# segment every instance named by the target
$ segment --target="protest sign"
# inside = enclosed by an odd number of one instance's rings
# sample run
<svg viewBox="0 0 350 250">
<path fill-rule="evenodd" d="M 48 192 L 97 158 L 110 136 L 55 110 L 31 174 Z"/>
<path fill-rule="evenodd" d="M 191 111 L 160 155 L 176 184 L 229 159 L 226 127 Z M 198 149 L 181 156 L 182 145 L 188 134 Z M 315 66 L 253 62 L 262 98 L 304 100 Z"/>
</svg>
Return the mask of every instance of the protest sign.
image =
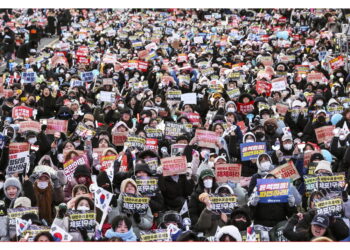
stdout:
<svg viewBox="0 0 350 250">
<path fill-rule="evenodd" d="M 230 181 L 238 183 L 240 180 L 241 175 L 241 171 L 242 165 L 240 164 L 221 164 L 215 166 L 215 171 L 216 181 L 219 183 L 225 183 L 228 181 Z"/>
<path fill-rule="evenodd" d="M 113 85 L 114 83 L 113 82 L 113 78 L 104 78 L 103 81 L 103 85 Z"/>
<path fill-rule="evenodd" d="M 323 198 L 315 200 L 314 204 L 316 211 L 317 215 L 318 214 L 329 216 L 338 216 L 342 214 L 343 208 L 343 201 L 341 197 L 323 197 Z"/>
<path fill-rule="evenodd" d="M 45 129 L 46 134 L 53 134 L 56 132 L 60 132 L 65 133 L 67 132 L 68 124 L 68 120 L 49 119 L 48 119 L 47 120 L 47 126 L 46 131 Z M 42 123 L 42 119 L 41 118 L 40 123 Z"/>
<path fill-rule="evenodd" d="M 95 232 L 95 227 L 96 221 L 95 217 L 95 212 L 92 210 L 83 211 L 79 210 L 69 210 L 67 211 L 69 222 L 69 228 L 68 232 L 79 232 L 79 228 L 87 229 L 85 230 L 88 232 Z"/>
<path fill-rule="evenodd" d="M 155 172 L 158 167 L 158 158 L 147 158 L 146 160 L 145 158 L 145 163 L 148 165 L 151 170 L 151 171 Z"/>
<path fill-rule="evenodd" d="M 171 241 L 171 239 L 166 229 L 154 229 L 156 230 L 144 231 L 140 231 L 140 241 L 143 242 L 158 242 Z"/>
<path fill-rule="evenodd" d="M 123 146 L 126 141 L 128 136 L 128 132 L 113 132 L 112 135 L 112 143 L 116 146 Z"/>
<path fill-rule="evenodd" d="M 27 235 L 28 233 L 28 241 L 30 242 L 34 241 L 35 236 L 40 233 L 45 232 L 50 232 L 50 227 L 46 226 L 40 226 L 33 224 L 31 225 L 30 225 L 28 229 L 23 232 L 22 235 Z"/>
<path fill-rule="evenodd" d="M 306 194 L 307 198 L 312 192 L 317 190 L 318 180 L 317 176 L 311 175 L 305 175 L 303 176 L 305 185 Z"/>
<path fill-rule="evenodd" d="M 155 152 L 156 153 L 158 153 L 158 139 L 150 138 L 146 138 L 145 150 L 151 150 Z"/>
<path fill-rule="evenodd" d="M 76 134 L 84 139 L 88 138 L 88 137 L 92 138 L 96 133 L 96 131 L 86 126 L 84 123 L 80 122 L 76 128 L 75 132 Z"/>
<path fill-rule="evenodd" d="M 179 136 L 183 135 L 185 131 L 185 128 L 183 124 L 176 123 L 170 122 L 165 122 L 165 129 L 164 131 L 165 139 L 170 140 L 174 140 Z"/>
<path fill-rule="evenodd" d="M 32 83 L 36 81 L 36 73 L 34 72 L 22 72 L 21 77 L 21 78 L 24 84 L 25 83 Z"/>
<path fill-rule="evenodd" d="M 331 141 L 334 136 L 333 131 L 335 127 L 334 125 L 328 125 L 330 126 L 325 126 L 318 128 L 315 129 L 315 132 L 318 143 L 324 143 L 330 141 Z"/>
<path fill-rule="evenodd" d="M 41 125 L 40 122 L 34 121 L 21 121 L 23 122 L 19 122 L 19 133 L 23 133 L 28 131 L 32 131 L 38 133 L 40 133 L 41 129 Z"/>
<path fill-rule="evenodd" d="M 212 131 L 197 129 L 195 135 L 196 139 L 197 137 L 198 144 L 200 147 L 213 148 L 217 148 L 217 144 L 219 139 L 218 135 L 213 131 Z"/>
<path fill-rule="evenodd" d="M 75 171 L 78 166 L 79 165 L 83 165 L 87 166 L 88 169 L 89 163 L 88 159 L 86 155 L 82 155 L 80 156 L 74 157 L 74 158 L 67 161 L 63 164 L 64 169 L 64 173 L 69 181 L 71 181 L 73 180 L 73 176 Z"/>
<path fill-rule="evenodd" d="M 163 131 L 161 129 L 157 129 L 149 127 L 147 127 L 146 129 L 145 127 L 146 137 L 149 138 L 162 138 L 163 136 Z"/>
<path fill-rule="evenodd" d="M 222 196 L 214 194 L 215 195 L 210 195 L 209 198 L 211 203 L 211 207 L 212 211 L 218 212 L 220 213 L 231 214 L 233 211 L 236 206 L 237 208 L 237 197 L 232 195 L 226 196 Z"/>
<path fill-rule="evenodd" d="M 197 94 L 195 93 L 187 93 L 185 94 L 181 94 L 181 101 L 185 104 L 195 104 L 196 106 L 197 102 Z"/>
<path fill-rule="evenodd" d="M 345 174 L 343 173 L 335 173 L 331 176 L 318 176 L 318 184 L 317 188 L 320 189 L 329 189 L 333 191 L 341 191 L 342 189 L 345 185 Z"/>
<path fill-rule="evenodd" d="M 101 156 L 101 166 L 100 171 L 105 171 L 109 168 L 114 166 L 113 165 L 118 156 L 119 155 L 107 155 L 105 156 Z"/>
<path fill-rule="evenodd" d="M 151 197 L 155 196 L 157 191 L 158 191 L 158 178 L 154 177 L 148 177 L 144 178 L 140 177 L 136 177 L 136 181 L 137 187 L 139 193 L 144 196 Z"/>
<path fill-rule="evenodd" d="M 94 76 L 92 71 L 88 72 L 82 72 L 81 75 L 81 79 L 85 82 L 92 82 L 94 78 Z"/>
<path fill-rule="evenodd" d="M 250 143 L 244 143 L 240 144 L 241 156 L 241 160 L 244 161 L 248 161 L 252 159 L 256 159 L 259 155 L 266 152 L 266 143 L 264 142 L 252 142 Z"/>
<path fill-rule="evenodd" d="M 9 155 L 9 160 L 8 165 L 6 169 L 6 173 L 9 174 L 20 173 L 22 174 L 24 170 L 28 169 L 29 171 L 29 151 L 24 151 L 26 152 L 23 152 L 12 154 Z"/>
<path fill-rule="evenodd" d="M 260 198 L 259 201 L 261 203 L 281 203 L 288 202 L 289 186 L 290 179 L 258 179 L 257 182 L 257 190 Z"/>
<path fill-rule="evenodd" d="M 138 148 L 136 149 L 143 151 L 145 147 L 146 139 L 141 137 L 133 136 L 128 136 L 127 141 L 123 144 L 127 147 L 131 147 Z"/>
<path fill-rule="evenodd" d="M 343 106 L 336 106 L 334 107 L 328 107 L 327 110 L 331 115 L 337 114 L 341 114 L 343 112 L 344 108 Z"/>
<path fill-rule="evenodd" d="M 287 81 L 288 80 L 284 77 L 281 77 L 279 78 L 274 79 L 271 81 L 272 89 L 270 90 L 275 91 L 281 91 L 286 89 Z"/>
<path fill-rule="evenodd" d="M 170 176 L 178 174 L 185 174 L 187 169 L 187 164 L 186 157 L 184 156 L 180 156 L 176 157 L 169 157 L 163 158 L 162 157 L 161 162 L 163 169 L 163 176 Z"/>
<path fill-rule="evenodd" d="M 168 90 L 166 93 L 166 97 L 167 101 L 173 101 L 180 102 L 181 100 L 182 91 L 180 90 Z"/>
<path fill-rule="evenodd" d="M 21 143 L 17 143 L 11 142 L 9 146 L 9 154 L 13 154 L 22 152 L 29 151 L 30 147 L 30 144 L 26 142 Z"/>
<path fill-rule="evenodd" d="M 149 197 L 145 197 L 138 195 L 132 195 L 130 194 L 122 193 L 122 209 L 123 213 L 132 214 L 136 214 L 134 213 L 141 214 L 146 214 L 149 207 L 149 203 L 150 199 Z"/>
<path fill-rule="evenodd" d="M 343 66 L 345 65 L 344 58 L 341 56 L 339 56 L 329 61 L 330 66 L 332 70 L 334 70 L 338 69 Z"/>
<path fill-rule="evenodd" d="M 15 119 L 27 119 L 33 116 L 33 109 L 25 106 L 15 106 L 17 107 L 13 107 L 12 112 L 12 118 Z"/>
<path fill-rule="evenodd" d="M 7 209 L 7 213 L 9 229 L 11 231 L 15 231 L 16 229 L 16 218 L 21 218 L 23 215 L 28 214 L 34 214 L 39 215 L 39 212 L 38 207 L 31 207 L 27 208 L 23 207 L 18 207 L 20 208 L 9 208 Z"/>
<path fill-rule="evenodd" d="M 171 156 L 181 156 L 183 154 L 184 150 L 187 145 L 188 144 L 172 144 L 171 147 Z"/>
<path fill-rule="evenodd" d="M 104 102 L 108 102 L 113 103 L 115 102 L 115 95 L 117 95 L 113 92 L 105 91 L 100 91 L 100 101 Z"/>
<path fill-rule="evenodd" d="M 237 88 L 230 90 L 226 91 L 227 95 L 232 99 L 240 96 L 241 93 L 240 92 L 239 88 Z"/>
<path fill-rule="evenodd" d="M 323 74 L 321 73 L 309 73 L 307 76 L 307 82 L 321 82 L 323 78 Z"/>
<path fill-rule="evenodd" d="M 284 179 L 291 178 L 293 181 L 300 178 L 300 176 L 297 170 L 294 165 L 293 161 L 290 161 L 286 163 L 272 170 L 272 171 L 269 173 L 274 175 L 278 178 Z"/>
<path fill-rule="evenodd" d="M 309 65 L 296 65 L 295 68 L 296 69 L 298 74 L 302 75 L 302 74 L 306 75 L 310 72 L 310 68 Z"/>
<path fill-rule="evenodd" d="M 270 96 L 271 91 L 272 87 L 271 83 L 265 82 L 267 81 L 257 81 L 256 86 L 256 90 L 258 93 L 259 94 L 266 93 L 267 96 Z"/>
<path fill-rule="evenodd" d="M 194 126 L 199 126 L 201 121 L 200 115 L 197 113 L 185 112 L 181 112 L 181 116 L 182 115 L 186 116 L 193 125 Z"/>
</svg>

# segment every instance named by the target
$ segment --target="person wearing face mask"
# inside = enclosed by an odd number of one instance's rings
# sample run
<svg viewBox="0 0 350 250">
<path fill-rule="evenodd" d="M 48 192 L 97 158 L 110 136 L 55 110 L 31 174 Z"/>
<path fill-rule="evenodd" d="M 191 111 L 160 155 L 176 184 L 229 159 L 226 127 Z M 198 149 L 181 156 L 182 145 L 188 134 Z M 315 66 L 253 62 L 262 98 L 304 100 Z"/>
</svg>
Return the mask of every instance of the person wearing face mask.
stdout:
<svg viewBox="0 0 350 250">
<path fill-rule="evenodd" d="M 313 123 L 311 118 L 304 129 L 303 133 L 302 140 L 305 141 L 311 142 L 316 144 L 318 143 L 315 132 L 315 129 L 325 126 L 332 125 L 330 121 L 327 122 L 326 119 L 327 114 L 325 110 L 320 110 L 315 113 L 316 121 L 314 122 Z"/>
<path fill-rule="evenodd" d="M 194 225 L 196 224 L 201 213 L 205 207 L 203 203 L 199 201 L 199 196 L 204 192 L 209 194 L 214 193 L 219 184 L 216 183 L 215 176 L 212 169 L 203 169 L 200 174 L 198 182 L 193 191 L 190 198 L 189 207 L 189 212 L 192 224 Z"/>
<path fill-rule="evenodd" d="M 89 211 L 94 210 L 94 204 L 92 200 L 88 197 L 85 196 L 81 196 L 76 198 L 75 204 L 72 210 L 83 211 Z M 72 242 L 78 242 L 89 241 L 93 237 L 94 233 L 88 233 L 85 231 L 87 230 L 82 227 L 80 227 L 78 232 L 72 232 L 70 233 L 72 237 Z M 69 231 L 69 217 L 65 215 L 65 213 L 62 214 L 58 213 L 52 224 L 52 226 L 57 226 L 63 229 L 67 232 Z M 62 204 L 58 207 L 60 207 L 64 204 Z M 66 209 L 65 212 L 67 211 Z"/>
<path fill-rule="evenodd" d="M 281 146 L 279 150 L 274 150 L 274 151 L 271 157 L 274 164 L 275 165 L 281 165 L 287 162 L 292 158 L 294 149 L 294 145 L 292 136 L 290 134 L 286 134 L 282 136 L 281 141 Z"/>
<path fill-rule="evenodd" d="M 279 136 L 277 132 L 278 126 L 277 120 L 273 118 L 269 118 L 264 122 L 265 140 L 264 140 L 266 143 L 267 151 L 272 151 L 272 146 L 278 138 Z"/>
<path fill-rule="evenodd" d="M 33 184 L 34 193 L 36 201 L 33 205 L 39 207 L 39 218 L 44 220 L 50 225 L 51 225 L 55 216 L 56 211 L 55 210 L 55 206 L 62 202 L 64 200 L 59 199 L 60 196 L 63 197 L 63 195 L 58 193 L 59 191 L 58 189 L 53 187 L 50 174 L 43 172 Z"/>
<path fill-rule="evenodd" d="M 289 127 L 294 138 L 301 137 L 304 129 L 308 121 L 307 117 L 305 117 L 304 113 L 299 110 L 304 107 L 306 103 L 304 103 L 299 100 L 296 100 L 292 102 L 291 106 L 292 111 L 288 110 L 285 116 L 284 122 L 287 127 Z"/>
</svg>

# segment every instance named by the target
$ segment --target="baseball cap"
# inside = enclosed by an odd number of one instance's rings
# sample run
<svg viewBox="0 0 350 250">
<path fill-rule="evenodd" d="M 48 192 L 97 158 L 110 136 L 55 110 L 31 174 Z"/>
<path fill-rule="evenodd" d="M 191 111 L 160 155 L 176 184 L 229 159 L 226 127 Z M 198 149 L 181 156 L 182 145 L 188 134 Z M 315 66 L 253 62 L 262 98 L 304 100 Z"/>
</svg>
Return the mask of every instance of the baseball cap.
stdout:
<svg viewBox="0 0 350 250">
<path fill-rule="evenodd" d="M 326 228 L 329 226 L 329 220 L 328 216 L 324 215 L 316 215 L 313 219 L 311 223 L 311 225 L 317 225 L 321 227 Z"/>
</svg>

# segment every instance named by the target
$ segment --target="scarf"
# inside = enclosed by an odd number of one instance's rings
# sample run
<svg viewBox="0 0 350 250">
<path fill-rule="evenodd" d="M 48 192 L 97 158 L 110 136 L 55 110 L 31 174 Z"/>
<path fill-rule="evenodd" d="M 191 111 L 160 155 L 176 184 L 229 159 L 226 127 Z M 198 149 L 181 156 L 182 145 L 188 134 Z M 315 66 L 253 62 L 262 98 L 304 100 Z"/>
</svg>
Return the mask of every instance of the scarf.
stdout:
<svg viewBox="0 0 350 250">
<path fill-rule="evenodd" d="M 110 229 L 106 232 L 105 237 L 109 239 L 115 237 L 121 238 L 124 241 L 137 241 L 137 238 L 131 227 L 131 229 L 128 232 L 124 233 L 119 233 L 112 230 L 114 229 Z"/>
<path fill-rule="evenodd" d="M 48 224 L 51 225 L 53 221 L 52 199 L 53 193 L 53 189 L 51 184 L 49 182 L 49 186 L 45 189 L 41 189 L 37 187 L 37 182 L 35 182 L 34 187 L 34 191 L 37 203 L 35 204 L 38 206 L 39 210 L 39 218 L 41 219 L 45 219 Z"/>
</svg>

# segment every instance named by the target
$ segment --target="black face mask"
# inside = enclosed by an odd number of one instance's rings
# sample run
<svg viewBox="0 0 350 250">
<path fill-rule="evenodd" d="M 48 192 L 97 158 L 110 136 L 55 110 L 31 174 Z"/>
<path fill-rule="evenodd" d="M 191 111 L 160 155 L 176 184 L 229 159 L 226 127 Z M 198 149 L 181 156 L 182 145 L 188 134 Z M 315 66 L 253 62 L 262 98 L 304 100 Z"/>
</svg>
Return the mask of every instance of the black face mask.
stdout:
<svg viewBox="0 0 350 250">
<path fill-rule="evenodd" d="M 237 221 L 233 220 L 232 223 L 235 226 L 240 230 L 238 231 L 243 231 L 247 230 L 247 229 L 250 225 L 250 223 L 249 222 Z"/>
<path fill-rule="evenodd" d="M 256 137 L 256 138 L 260 139 L 264 137 L 266 135 L 262 132 L 257 132 L 255 133 Z"/>
<path fill-rule="evenodd" d="M 320 116 L 319 118 L 318 116 L 318 120 L 320 123 L 324 123 L 326 120 L 324 116 Z"/>
</svg>

